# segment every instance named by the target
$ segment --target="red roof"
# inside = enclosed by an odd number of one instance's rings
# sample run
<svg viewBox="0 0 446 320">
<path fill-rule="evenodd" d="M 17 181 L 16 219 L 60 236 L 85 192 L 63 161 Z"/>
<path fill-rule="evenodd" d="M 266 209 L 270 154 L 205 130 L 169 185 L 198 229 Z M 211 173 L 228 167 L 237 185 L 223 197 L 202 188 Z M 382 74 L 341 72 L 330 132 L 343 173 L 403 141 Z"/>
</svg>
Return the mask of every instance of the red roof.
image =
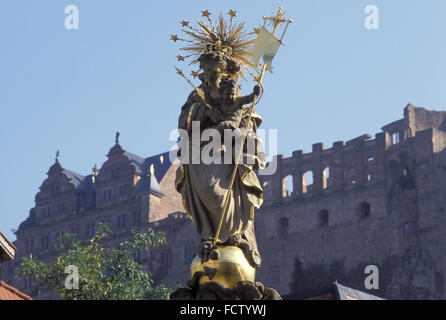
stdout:
<svg viewBox="0 0 446 320">
<path fill-rule="evenodd" d="M 2 281 L 0 281 L 0 300 L 31 300 L 33 299 L 29 296 L 21 292 L 15 288 L 9 285 Z"/>
</svg>

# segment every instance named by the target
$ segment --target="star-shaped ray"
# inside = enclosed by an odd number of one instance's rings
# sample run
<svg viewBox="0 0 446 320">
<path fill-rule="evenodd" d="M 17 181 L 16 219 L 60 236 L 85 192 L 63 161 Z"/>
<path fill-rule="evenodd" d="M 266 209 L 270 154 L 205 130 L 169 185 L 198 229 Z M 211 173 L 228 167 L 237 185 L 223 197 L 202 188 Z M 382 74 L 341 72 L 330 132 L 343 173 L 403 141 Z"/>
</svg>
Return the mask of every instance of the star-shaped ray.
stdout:
<svg viewBox="0 0 446 320">
<path fill-rule="evenodd" d="M 232 18 L 237 17 L 237 14 L 235 10 L 229 10 L 228 14 L 231 18 L 232 21 Z"/>
<path fill-rule="evenodd" d="M 177 68 L 176 66 L 175 69 L 177 73 L 178 74 L 182 76 L 184 76 L 184 75 L 181 69 Z"/>
<path fill-rule="evenodd" d="M 170 41 L 171 40 L 173 40 L 175 42 L 180 39 L 178 37 L 177 35 L 171 35 Z"/>
<path fill-rule="evenodd" d="M 210 18 L 208 17 L 212 14 L 207 10 L 203 11 L 200 12 L 202 12 L 202 16 L 205 17 Z"/>
</svg>

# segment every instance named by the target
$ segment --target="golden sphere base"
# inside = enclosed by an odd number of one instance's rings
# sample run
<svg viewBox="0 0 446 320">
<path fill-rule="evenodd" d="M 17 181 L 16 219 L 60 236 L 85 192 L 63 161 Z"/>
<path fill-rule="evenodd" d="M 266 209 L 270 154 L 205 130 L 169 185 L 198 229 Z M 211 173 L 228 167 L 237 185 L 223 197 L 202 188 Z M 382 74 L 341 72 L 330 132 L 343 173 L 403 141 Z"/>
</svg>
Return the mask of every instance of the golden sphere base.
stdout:
<svg viewBox="0 0 446 320">
<path fill-rule="evenodd" d="M 217 246 L 220 253 L 220 256 L 218 260 L 209 260 L 203 263 L 197 255 L 192 262 L 191 267 L 191 278 L 193 279 L 195 274 L 198 272 L 199 277 L 198 282 L 199 285 L 212 281 L 218 282 L 233 290 L 239 281 L 246 281 L 255 282 L 255 268 L 253 268 L 245 257 L 242 250 L 235 246 Z"/>
</svg>

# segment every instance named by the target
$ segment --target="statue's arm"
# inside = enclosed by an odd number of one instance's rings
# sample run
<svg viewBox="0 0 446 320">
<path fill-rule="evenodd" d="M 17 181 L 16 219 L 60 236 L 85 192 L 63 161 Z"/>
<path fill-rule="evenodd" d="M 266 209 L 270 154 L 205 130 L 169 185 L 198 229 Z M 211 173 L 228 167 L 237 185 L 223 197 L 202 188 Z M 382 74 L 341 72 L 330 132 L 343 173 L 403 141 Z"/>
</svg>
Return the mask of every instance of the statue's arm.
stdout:
<svg viewBox="0 0 446 320">
<path fill-rule="evenodd" d="M 253 93 L 249 95 L 245 96 L 238 97 L 237 99 L 241 106 L 245 104 L 249 104 L 253 102 L 256 96 L 257 98 L 260 94 L 260 88 L 257 84 L 253 89 Z"/>
</svg>

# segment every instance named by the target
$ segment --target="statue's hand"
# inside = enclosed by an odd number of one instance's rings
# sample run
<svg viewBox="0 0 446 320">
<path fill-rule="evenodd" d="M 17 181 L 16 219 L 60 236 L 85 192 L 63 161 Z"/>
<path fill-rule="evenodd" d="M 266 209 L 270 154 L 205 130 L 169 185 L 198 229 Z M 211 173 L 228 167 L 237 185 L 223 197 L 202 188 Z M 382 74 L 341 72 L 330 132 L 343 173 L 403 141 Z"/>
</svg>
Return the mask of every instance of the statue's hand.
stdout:
<svg viewBox="0 0 446 320">
<path fill-rule="evenodd" d="M 254 86 L 253 90 L 253 94 L 257 96 L 259 96 L 261 91 L 260 87 L 261 86 L 257 85 L 255 86 Z"/>
</svg>

